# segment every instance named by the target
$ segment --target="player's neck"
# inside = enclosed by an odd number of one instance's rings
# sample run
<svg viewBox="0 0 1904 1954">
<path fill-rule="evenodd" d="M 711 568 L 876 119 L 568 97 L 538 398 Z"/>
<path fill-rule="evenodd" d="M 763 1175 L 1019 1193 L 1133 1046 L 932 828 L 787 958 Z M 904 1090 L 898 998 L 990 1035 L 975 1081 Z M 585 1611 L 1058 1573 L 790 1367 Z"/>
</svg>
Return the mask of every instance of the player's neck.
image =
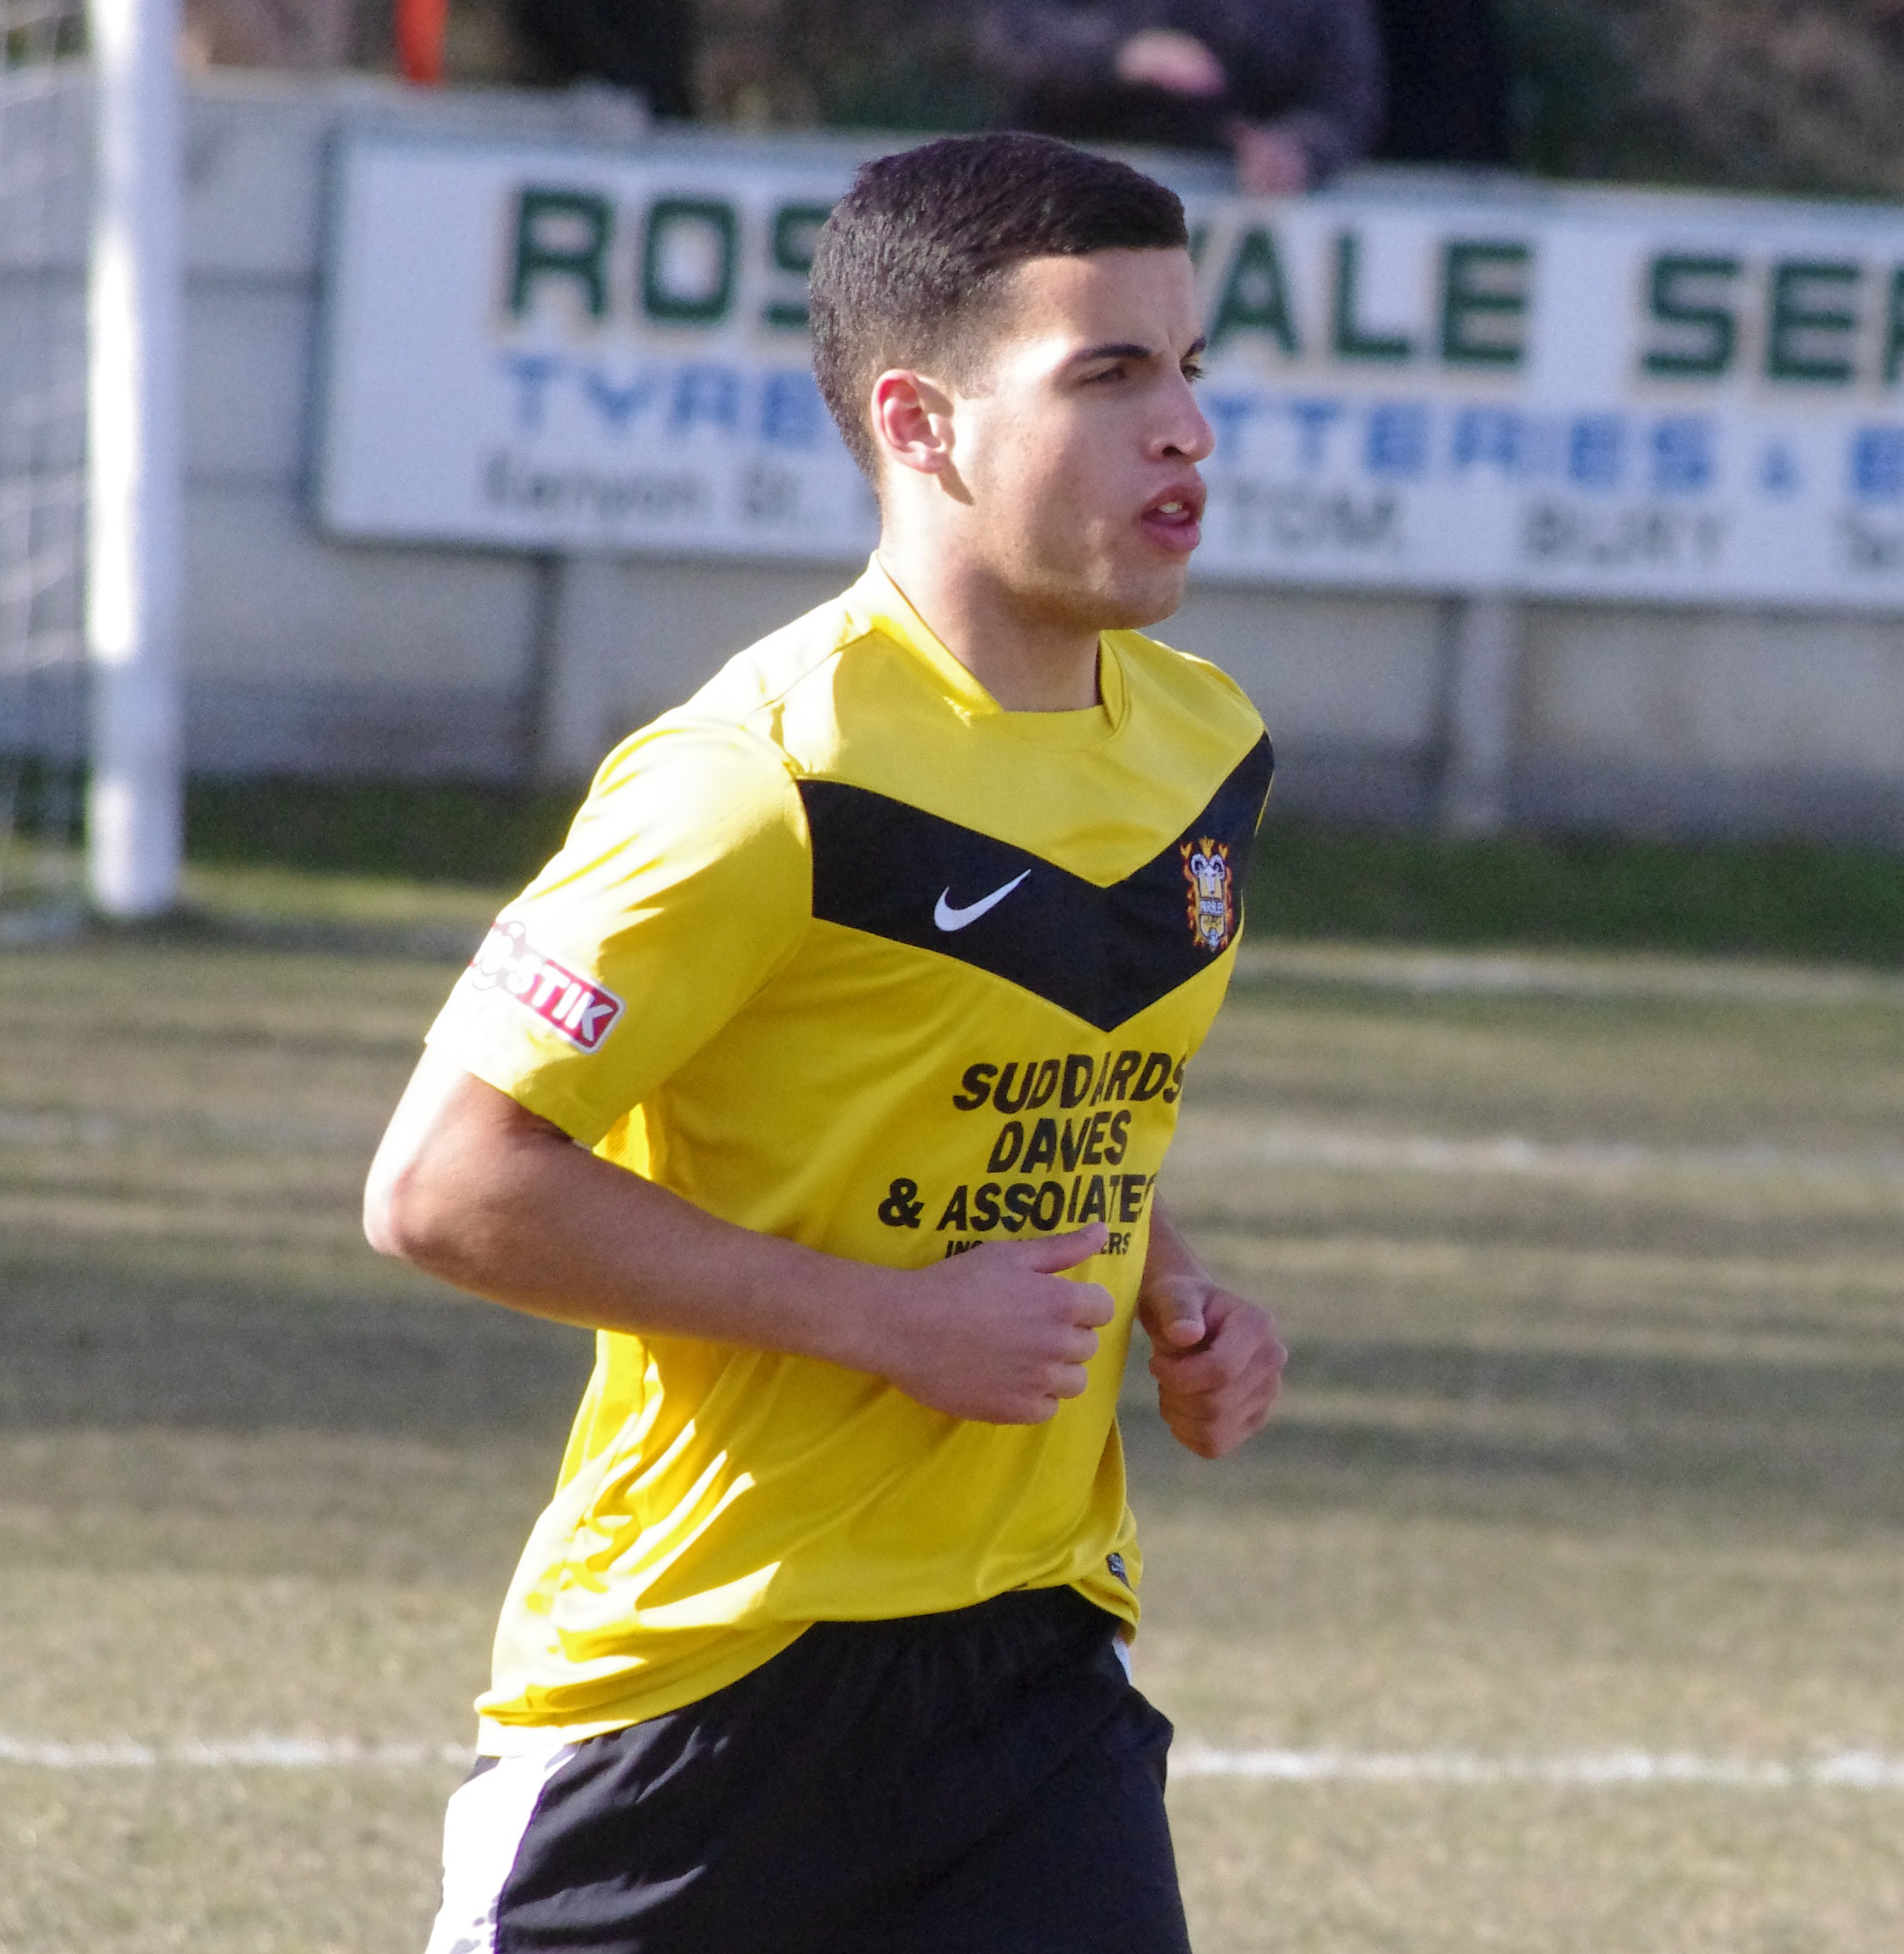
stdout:
<svg viewBox="0 0 1904 1954">
<path fill-rule="evenodd" d="M 947 650 L 1009 711 L 1055 711 L 1088 709 L 1100 703 L 1097 629 L 1079 626 L 1074 619 L 1047 615 L 986 574 L 888 536 L 880 544 L 880 559 L 886 571 Z"/>
</svg>

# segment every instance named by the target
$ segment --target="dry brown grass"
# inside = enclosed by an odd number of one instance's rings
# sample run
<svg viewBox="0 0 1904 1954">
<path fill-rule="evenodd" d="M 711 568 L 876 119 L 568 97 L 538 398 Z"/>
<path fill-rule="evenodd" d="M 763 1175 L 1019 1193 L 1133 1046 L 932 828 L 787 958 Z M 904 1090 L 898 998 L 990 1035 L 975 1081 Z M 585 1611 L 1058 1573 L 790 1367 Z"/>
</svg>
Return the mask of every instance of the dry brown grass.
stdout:
<svg viewBox="0 0 1904 1954">
<path fill-rule="evenodd" d="M 1133 1385 L 1127 1424 L 1149 1564 L 1139 1674 L 1190 1738 L 1218 1745 L 1542 1754 L 1625 1747 L 1802 1761 L 1839 1747 L 1904 1752 L 1904 1011 L 1889 997 L 1420 997 L 1358 982 L 1354 958 L 1331 974 L 1268 976 L 1241 993 L 1199 1067 L 1172 1194 L 1219 1261 L 1282 1310 L 1297 1354 L 1286 1416 L 1245 1456 L 1212 1468 L 1174 1448 Z M 13 1738 L 169 1742 L 270 1733 L 437 1746 L 464 1741 L 502 1581 L 549 1479 L 587 1352 L 583 1340 L 458 1299 L 377 1261 L 358 1243 L 354 1207 L 363 1162 L 453 965 L 377 944 L 392 911 L 358 901 L 345 950 L 232 939 L 78 945 L 0 956 L 0 1727 Z M 1198 1778 L 1172 1795 L 1202 1954 L 1710 1950 L 1736 1954 L 1875 1954 L 1904 1927 L 1899 1793 L 1267 1784 Z M 9 1954 L 314 1954 L 420 1946 L 450 1766 L 0 1770 L 0 1947 Z M 1531 1170 L 1396 1165 L 1398 1142 L 1486 1143 L 1506 1134 L 1563 1151 Z M 1291 1134 L 1324 1137 L 1336 1165 L 1291 1159 Z M 1621 1166 L 1566 1147 L 1651 1148 Z"/>
</svg>

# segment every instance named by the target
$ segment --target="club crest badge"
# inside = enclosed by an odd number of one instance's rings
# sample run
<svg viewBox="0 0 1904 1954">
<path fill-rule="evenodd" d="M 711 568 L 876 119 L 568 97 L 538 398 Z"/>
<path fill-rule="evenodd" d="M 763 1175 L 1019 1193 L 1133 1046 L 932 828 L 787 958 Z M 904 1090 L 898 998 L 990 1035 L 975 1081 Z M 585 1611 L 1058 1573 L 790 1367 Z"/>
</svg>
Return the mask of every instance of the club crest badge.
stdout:
<svg viewBox="0 0 1904 1954">
<path fill-rule="evenodd" d="M 1194 844 L 1185 842 L 1180 848 L 1188 891 L 1187 909 L 1190 926 L 1198 947 L 1213 955 L 1223 950 L 1232 939 L 1235 924 L 1235 900 L 1229 846 L 1205 837 Z"/>
</svg>

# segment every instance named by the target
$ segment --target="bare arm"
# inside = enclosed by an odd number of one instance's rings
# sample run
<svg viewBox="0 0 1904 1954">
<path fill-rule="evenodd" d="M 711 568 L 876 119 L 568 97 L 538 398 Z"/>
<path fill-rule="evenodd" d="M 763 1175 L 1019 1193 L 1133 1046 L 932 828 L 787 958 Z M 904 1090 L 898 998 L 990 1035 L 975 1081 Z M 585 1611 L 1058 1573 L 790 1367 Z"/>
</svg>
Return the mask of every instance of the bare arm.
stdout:
<svg viewBox="0 0 1904 1954">
<path fill-rule="evenodd" d="M 1222 1287 L 1205 1268 L 1160 1200 L 1153 1209 L 1149 1246 L 1139 1295 L 1139 1317 L 1154 1345 L 1150 1371 L 1158 1382 L 1160 1408 L 1175 1437 L 1190 1449 L 1209 1459 L 1222 1456 L 1263 1426 L 1276 1398 L 1288 1354 L 1269 1312 Z"/>
<path fill-rule="evenodd" d="M 372 1246 L 468 1290 L 524 1312 L 590 1328 L 686 1336 L 825 1359 L 880 1377 L 926 1405 L 956 1417 L 1000 1423 L 1038 1423 L 1085 1388 L 1085 1367 L 1113 1307 L 1101 1286 L 1059 1277 L 1101 1249 L 1103 1228 L 992 1245 L 918 1271 L 896 1271 L 845 1260 L 719 1220 L 668 1191 L 586 1152 L 556 1127 L 435 1053 L 426 1052 L 392 1119 L 371 1168 L 365 1197 L 364 1229 Z"/>
<path fill-rule="evenodd" d="M 1291 109 L 1261 125 L 1298 141 L 1306 156 L 1308 186 L 1321 183 L 1366 156 L 1380 133 L 1384 92 L 1380 38 L 1368 0 L 1325 0 L 1306 9 L 1305 44 L 1295 64 L 1302 83 Z"/>
</svg>

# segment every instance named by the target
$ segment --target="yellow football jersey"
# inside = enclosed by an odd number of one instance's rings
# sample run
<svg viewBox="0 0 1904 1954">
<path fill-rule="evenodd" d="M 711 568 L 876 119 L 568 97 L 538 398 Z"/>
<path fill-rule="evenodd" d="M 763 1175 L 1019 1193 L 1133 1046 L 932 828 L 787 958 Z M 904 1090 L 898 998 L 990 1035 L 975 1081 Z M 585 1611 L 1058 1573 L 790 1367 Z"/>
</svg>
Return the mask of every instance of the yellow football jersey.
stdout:
<svg viewBox="0 0 1904 1954">
<path fill-rule="evenodd" d="M 430 1033 L 431 1045 L 601 1154 L 731 1222 L 861 1262 L 913 1268 L 991 1241 L 1106 1221 L 1107 1250 L 1075 1274 L 1106 1285 L 1116 1304 L 1082 1395 L 1038 1426 L 986 1426 L 933 1412 L 879 1380 L 823 1362 L 674 1337 L 604 1333 L 551 1502 L 534 1530 L 506 1602 L 482 1713 L 481 1746 L 499 1753 L 634 1722 L 705 1696 L 771 1658 L 815 1620 L 893 1617 L 959 1608 L 1013 1588 L 1070 1585 L 1133 1624 L 1139 1567 L 1115 1416 L 1158 1171 L 1173 1129 L 1184 1068 L 1218 1008 L 1233 962 L 1246 858 L 1270 785 L 1270 745 L 1253 707 L 1216 669 L 1130 632 L 1101 639 L 1099 707 L 1048 714 L 1006 712 L 937 640 L 875 563 L 849 591 L 735 658 L 689 703 L 633 735 L 605 761 L 560 853 L 499 920 Z"/>
</svg>

